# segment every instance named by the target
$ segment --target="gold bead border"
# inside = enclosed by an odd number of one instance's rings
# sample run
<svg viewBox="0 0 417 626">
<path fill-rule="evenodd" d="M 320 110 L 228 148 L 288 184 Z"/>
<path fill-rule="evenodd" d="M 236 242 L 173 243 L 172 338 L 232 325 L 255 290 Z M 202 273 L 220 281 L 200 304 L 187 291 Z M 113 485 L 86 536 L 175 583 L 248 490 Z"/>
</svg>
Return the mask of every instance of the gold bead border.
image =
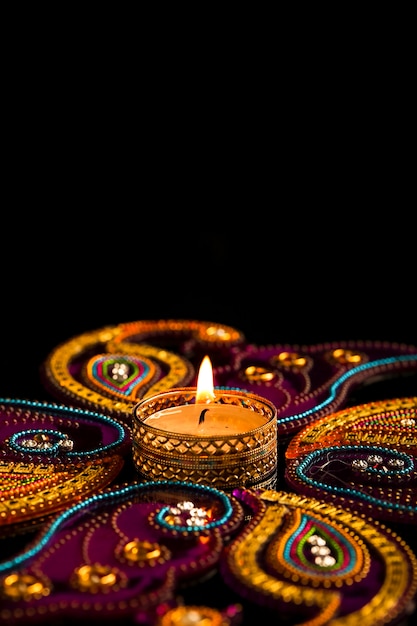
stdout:
<svg viewBox="0 0 417 626">
<path fill-rule="evenodd" d="M 131 401 L 127 400 L 114 399 L 93 390 L 73 377 L 71 373 L 71 363 L 94 350 L 101 352 L 111 352 L 112 342 L 125 330 L 122 326 L 107 327 L 94 331 L 85 333 L 75 337 L 55 348 L 49 355 L 43 365 L 42 371 L 45 384 L 51 393 L 68 402 L 109 414 L 130 424 L 132 410 L 138 398 Z M 148 389 L 145 395 L 153 394 L 182 384 L 189 376 L 192 365 L 184 358 L 176 354 L 160 348 L 145 344 L 122 343 L 123 354 L 154 359 L 164 363 L 168 370 L 167 375 Z"/>
</svg>

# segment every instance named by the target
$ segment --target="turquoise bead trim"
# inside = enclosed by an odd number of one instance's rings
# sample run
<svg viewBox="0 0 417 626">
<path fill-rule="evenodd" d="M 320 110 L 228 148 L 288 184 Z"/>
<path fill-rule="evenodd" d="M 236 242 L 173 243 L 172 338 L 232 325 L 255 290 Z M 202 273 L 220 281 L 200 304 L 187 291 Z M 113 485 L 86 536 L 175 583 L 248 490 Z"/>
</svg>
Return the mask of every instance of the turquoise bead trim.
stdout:
<svg viewBox="0 0 417 626">
<path fill-rule="evenodd" d="M 158 490 L 168 486 L 170 490 L 183 488 L 190 489 L 194 492 L 198 491 L 221 500 L 225 507 L 225 513 L 215 521 L 202 527 L 185 527 L 165 524 L 162 519 L 162 525 L 167 526 L 170 531 L 189 532 L 210 529 L 224 525 L 231 518 L 233 510 L 230 500 L 226 494 L 214 488 L 189 482 L 178 481 L 174 483 L 167 480 L 128 485 L 112 491 L 95 495 L 65 510 L 52 522 L 45 533 L 39 538 L 35 544 L 24 552 L 13 558 L 0 563 L 0 573 L 7 573 L 19 567 L 29 565 L 30 560 L 41 552 L 53 538 L 53 535 L 61 529 L 67 521 L 89 513 L 100 505 L 115 504 L 133 497 L 140 497 L 141 492 L 145 492 L 154 489 Z"/>
<path fill-rule="evenodd" d="M 54 455 L 61 451 L 61 446 L 67 439 L 66 435 L 57 431 L 49 429 L 31 429 L 29 430 L 21 431 L 13 434 L 9 439 L 9 444 L 15 451 L 30 454 L 37 453 L 35 454 Z M 50 447 L 44 449 L 38 448 L 25 447 L 24 444 L 25 437 L 30 437 L 32 438 L 38 434 L 48 436 L 48 442 Z M 56 441 L 49 441 L 53 437 Z M 21 444 L 19 441 L 23 440 Z"/>
<path fill-rule="evenodd" d="M 198 484 L 193 485 L 194 489 L 198 489 L 202 492 L 206 491 L 211 494 L 216 493 L 217 498 L 220 499 L 225 509 L 225 513 L 218 519 L 212 522 L 210 522 L 201 526 L 175 525 L 168 523 L 165 519 L 166 515 L 170 513 L 170 507 L 166 506 L 159 511 L 155 517 L 155 519 L 160 526 L 169 530 L 173 530 L 177 532 L 199 532 L 199 531 L 212 529 L 225 524 L 231 517 L 233 510 L 230 500 L 225 493 L 215 490 L 211 487 Z"/>
<path fill-rule="evenodd" d="M 307 569 L 310 576 L 318 574 L 320 579 L 333 577 L 334 573 L 341 573 L 345 576 L 351 573 L 352 569 L 356 567 L 356 549 L 341 534 L 338 529 L 322 520 L 316 520 L 311 524 L 312 516 L 303 513 L 298 527 L 290 537 L 286 543 L 284 550 L 284 557 L 286 562 L 290 563 L 303 575 Z M 321 566 L 316 568 L 316 572 L 312 571 L 313 564 L 304 557 L 303 550 L 304 545 L 309 536 L 318 533 L 322 538 L 326 537 L 326 542 L 331 548 L 332 554 L 335 558 L 335 563 L 330 566 L 325 567 Z M 341 545 L 347 553 L 342 552 Z M 310 530 L 305 531 L 310 525 Z M 298 562 L 294 556 L 297 555 Z"/>
<path fill-rule="evenodd" d="M 417 506 L 415 506 L 392 502 L 366 494 L 354 488 L 330 485 L 313 479 L 306 474 L 306 470 L 315 462 L 324 458 L 328 459 L 329 453 L 336 452 L 339 458 L 345 452 L 351 453 L 353 451 L 362 455 L 362 453 L 387 455 L 387 449 L 382 447 L 364 446 L 357 447 L 345 446 L 334 446 L 314 451 L 308 454 L 303 458 L 295 469 L 296 474 L 301 481 L 321 490 L 339 495 L 343 494 L 351 498 L 355 498 L 383 508 L 417 514 Z M 406 462 L 406 470 L 392 472 L 392 474 L 405 473 L 415 467 L 411 457 L 401 452 L 390 450 L 388 455 L 400 458 Z"/>
<path fill-rule="evenodd" d="M 305 418 L 315 414 L 323 408 L 324 408 L 336 399 L 338 388 L 342 386 L 346 381 L 361 372 L 377 367 L 391 365 L 400 362 L 408 362 L 417 361 L 417 354 L 413 354 L 411 355 L 403 355 L 395 357 L 390 357 L 378 360 L 371 361 L 360 365 L 344 373 L 330 388 L 329 393 L 329 397 L 321 403 L 306 411 L 286 417 L 277 419 L 277 423 L 282 424 L 287 422 L 291 422 L 297 419 Z"/>
<path fill-rule="evenodd" d="M 98 421 L 109 425 L 115 429 L 117 433 L 117 439 L 109 444 L 103 445 L 97 448 L 86 451 L 70 451 L 66 452 L 66 456 L 71 457 L 88 457 L 95 454 L 101 455 L 118 447 L 125 441 L 127 434 L 126 429 L 122 427 L 120 423 L 102 414 L 83 410 L 67 406 L 20 399 L 0 398 L 0 404 L 9 406 L 22 407 L 44 411 L 48 411 L 55 414 L 64 414 L 71 418 L 82 418 L 88 420 Z M 40 452 L 37 449 L 36 453 Z"/>
<path fill-rule="evenodd" d="M 216 386 L 215 385 L 214 390 L 227 391 L 234 391 L 248 393 L 250 392 L 246 389 L 240 387 L 224 386 Z"/>
</svg>

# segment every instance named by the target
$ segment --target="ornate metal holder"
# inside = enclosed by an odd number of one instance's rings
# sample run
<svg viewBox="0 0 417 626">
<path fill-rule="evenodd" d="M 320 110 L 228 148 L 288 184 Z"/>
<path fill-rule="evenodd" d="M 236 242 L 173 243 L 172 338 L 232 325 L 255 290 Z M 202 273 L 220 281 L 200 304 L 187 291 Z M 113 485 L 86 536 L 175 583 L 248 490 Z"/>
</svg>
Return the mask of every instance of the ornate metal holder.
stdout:
<svg viewBox="0 0 417 626">
<path fill-rule="evenodd" d="M 220 434 L 210 435 L 183 434 L 160 429 L 147 423 L 147 419 L 157 412 L 171 407 L 194 404 L 196 393 L 195 387 L 173 389 L 144 399 L 134 406 L 132 423 L 133 459 L 136 468 L 141 476 L 152 481 L 159 480 L 189 481 L 228 491 L 238 487 L 250 487 L 275 488 L 277 479 L 277 463 L 278 457 L 276 408 L 272 402 L 255 394 L 232 390 L 217 392 L 213 404 L 222 405 L 234 405 L 259 414 L 261 425 L 246 432 L 227 435 Z"/>
</svg>

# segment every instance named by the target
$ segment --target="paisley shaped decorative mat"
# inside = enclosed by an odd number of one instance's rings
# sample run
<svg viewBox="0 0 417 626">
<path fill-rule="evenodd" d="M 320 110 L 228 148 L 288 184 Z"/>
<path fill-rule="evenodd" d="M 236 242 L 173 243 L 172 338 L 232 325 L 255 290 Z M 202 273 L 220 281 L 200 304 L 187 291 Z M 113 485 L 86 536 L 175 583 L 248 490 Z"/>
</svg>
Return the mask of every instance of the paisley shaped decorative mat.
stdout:
<svg viewBox="0 0 417 626">
<path fill-rule="evenodd" d="M 357 390 L 377 382 L 417 373 L 417 346 L 381 341 L 343 341 L 311 345 L 257 345 L 248 343 L 242 332 L 227 325 L 195 320 L 145 320 L 105 327 L 71 338 L 55 348 L 40 366 L 40 383 L 60 404 L 0 398 L 0 535 L 3 551 L 0 563 L 0 618 L 12 625 L 79 620 L 134 623 L 143 626 L 183 626 L 188 623 L 227 626 L 259 620 L 306 626 L 402 626 L 417 607 L 416 556 L 400 532 L 416 525 L 417 504 L 416 445 L 417 397 L 402 397 L 349 406 Z M 137 402 L 173 389 L 195 387 L 198 369 L 205 354 L 212 360 L 215 389 L 260 395 L 276 406 L 279 453 L 277 490 L 267 485 L 242 485 L 226 493 L 210 485 L 164 478 L 141 483 L 132 462 L 132 416 Z"/>
<path fill-rule="evenodd" d="M 299 431 L 288 444 L 285 454 L 285 478 L 289 488 L 299 493 L 309 495 L 380 520 L 398 523 L 407 523 L 417 526 L 417 396 L 368 403 L 344 409 L 317 420 Z"/>
<path fill-rule="evenodd" d="M 322 416 L 328 415 L 347 404 L 351 393 L 359 387 L 371 384 L 373 382 L 409 374 L 417 371 L 417 347 L 385 342 L 351 341 L 347 342 L 335 342 L 309 346 L 288 346 L 278 345 L 263 347 L 252 345 L 242 349 L 236 354 L 232 365 L 219 366 L 216 371 L 216 380 L 219 385 L 242 386 L 271 400 L 277 408 L 277 420 L 278 434 L 281 442 L 285 443 L 304 426 L 314 422 Z"/>
<path fill-rule="evenodd" d="M 244 530 L 232 539 L 223 551 L 220 563 L 220 570 L 226 583 L 241 597 L 268 611 L 263 617 L 264 623 L 284 623 L 308 626 L 342 625 L 382 626 L 404 620 L 415 607 L 414 600 L 417 587 L 417 564 L 416 557 L 405 542 L 385 526 L 359 515 L 349 512 L 330 503 L 286 492 L 266 490 L 236 490 L 232 493 L 252 514 Z"/>
<path fill-rule="evenodd" d="M 346 405 L 352 390 L 374 380 L 398 376 L 417 371 L 417 347 L 389 342 L 353 341 L 326 343 L 312 346 L 290 345 L 260 346 L 248 343 L 242 332 L 229 326 L 211 322 L 188 320 L 145 320 L 106 327 L 71 338 L 53 350 L 41 366 L 42 383 L 54 398 L 72 405 L 102 412 L 130 425 L 134 406 L 139 399 L 176 387 L 195 386 L 197 370 L 204 355 L 208 354 L 212 360 L 214 381 L 218 388 L 241 389 L 263 396 L 274 403 L 277 408 L 277 422 L 280 441 L 286 441 L 305 425 Z"/>
<path fill-rule="evenodd" d="M 175 387 L 188 386 L 195 378 L 195 365 L 198 358 L 198 365 L 205 354 L 209 353 L 216 361 L 223 362 L 228 359 L 234 348 L 244 342 L 243 334 L 231 327 L 207 322 L 172 320 L 149 321 L 145 320 L 106 327 L 77 336 L 55 348 L 42 365 L 41 374 L 43 383 L 54 397 L 73 405 L 101 411 L 129 424 L 133 408 L 138 399 Z"/>
<path fill-rule="evenodd" d="M 118 422 L 103 415 L 65 406 L 25 400 L 2 398 L 0 402 L 0 537 L 36 529 L 53 514 L 70 506 L 109 485 L 121 472 L 131 448 L 131 432 Z"/>
<path fill-rule="evenodd" d="M 0 562 L 0 619 L 10 624 L 57 623 L 62 619 L 91 619 L 102 622 L 130 619 L 132 623 L 155 624 L 157 615 L 177 608 L 176 595 L 182 587 L 200 582 L 215 571 L 224 545 L 244 523 L 243 507 L 235 498 L 213 488 L 189 483 L 159 481 L 143 484 L 133 483 L 114 489 L 107 489 L 68 508 L 47 525 L 24 550 Z M 207 607 L 205 612 L 218 621 L 208 623 L 219 623 L 220 612 Z"/>
</svg>

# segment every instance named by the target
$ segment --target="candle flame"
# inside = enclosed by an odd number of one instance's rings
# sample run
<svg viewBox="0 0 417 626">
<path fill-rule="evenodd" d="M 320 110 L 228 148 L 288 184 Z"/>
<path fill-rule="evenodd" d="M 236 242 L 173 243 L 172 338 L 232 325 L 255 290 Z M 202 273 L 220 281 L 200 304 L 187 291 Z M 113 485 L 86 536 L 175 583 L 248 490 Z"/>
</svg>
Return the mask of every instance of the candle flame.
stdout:
<svg viewBox="0 0 417 626">
<path fill-rule="evenodd" d="M 215 399 L 214 391 L 214 387 L 212 365 L 209 357 L 206 355 L 203 359 L 200 367 L 197 382 L 196 403 L 209 403 Z"/>
</svg>

